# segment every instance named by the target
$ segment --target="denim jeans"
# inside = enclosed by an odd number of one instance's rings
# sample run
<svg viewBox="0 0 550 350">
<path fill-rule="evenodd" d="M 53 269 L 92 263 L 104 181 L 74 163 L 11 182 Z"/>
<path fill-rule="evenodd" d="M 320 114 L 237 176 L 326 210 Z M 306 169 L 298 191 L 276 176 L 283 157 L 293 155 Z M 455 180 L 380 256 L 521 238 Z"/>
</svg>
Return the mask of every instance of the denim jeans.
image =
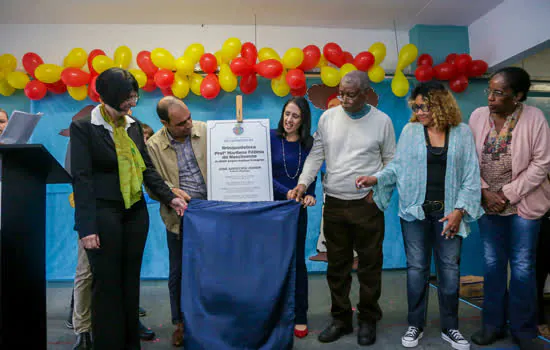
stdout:
<svg viewBox="0 0 550 350">
<path fill-rule="evenodd" d="M 536 260 L 536 248 L 540 225 L 540 220 L 532 220 L 524 219 L 517 215 L 504 216 L 492 215 L 485 215 L 478 221 L 484 250 L 484 262 L 485 266 L 484 287 L 483 326 L 490 331 L 503 331 L 506 324 L 507 317 L 509 317 L 512 335 L 517 338 L 525 338 L 530 339 L 536 337 L 537 333 L 536 323 L 537 305 L 535 264 Z M 507 289 L 507 270 L 508 262 L 510 262 L 511 276 L 509 287 Z"/>
<path fill-rule="evenodd" d="M 429 290 L 429 281 L 431 257 L 433 249 L 438 281 L 438 292 L 441 329 L 458 329 L 458 311 L 459 281 L 460 275 L 459 271 L 462 237 L 456 236 L 452 239 L 446 239 L 441 234 L 444 224 L 438 221 L 443 217 L 442 211 L 426 215 L 426 220 L 417 220 L 410 222 L 401 219 L 401 223 L 407 260 L 407 288 L 408 310 L 408 325 L 421 328 L 425 328 Z"/>
</svg>

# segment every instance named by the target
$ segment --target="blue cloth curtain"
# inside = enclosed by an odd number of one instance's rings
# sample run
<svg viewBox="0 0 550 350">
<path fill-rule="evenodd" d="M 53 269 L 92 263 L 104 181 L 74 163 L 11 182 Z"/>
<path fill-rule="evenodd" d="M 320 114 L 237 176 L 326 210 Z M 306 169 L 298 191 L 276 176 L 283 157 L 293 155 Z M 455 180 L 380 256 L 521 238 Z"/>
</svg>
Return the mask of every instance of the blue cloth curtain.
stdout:
<svg viewBox="0 0 550 350">
<path fill-rule="evenodd" d="M 299 204 L 292 201 L 241 203 L 233 203 L 214 201 L 192 200 L 184 216 L 182 306 L 186 328 L 185 346 L 186 350 L 201 349 L 291 349 L 293 342 L 295 273 L 295 251 Z"/>
</svg>

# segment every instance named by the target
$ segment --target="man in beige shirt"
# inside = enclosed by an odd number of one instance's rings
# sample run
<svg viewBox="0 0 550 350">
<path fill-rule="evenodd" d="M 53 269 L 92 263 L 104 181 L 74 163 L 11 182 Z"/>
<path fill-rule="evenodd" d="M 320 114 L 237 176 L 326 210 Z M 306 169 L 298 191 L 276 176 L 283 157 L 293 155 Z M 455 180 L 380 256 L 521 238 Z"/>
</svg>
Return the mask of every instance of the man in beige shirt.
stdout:
<svg viewBox="0 0 550 350">
<path fill-rule="evenodd" d="M 157 106 L 157 112 L 163 127 L 148 140 L 147 147 L 152 161 L 158 172 L 175 194 L 186 201 L 193 199 L 207 199 L 206 174 L 207 165 L 206 160 L 207 145 L 206 140 L 206 123 L 198 121 L 192 121 L 191 113 L 186 105 L 180 100 L 172 96 L 168 96 L 161 99 Z M 173 209 L 161 203 L 160 210 L 161 216 L 166 226 L 169 252 L 169 286 L 172 322 L 176 327 L 172 337 L 172 345 L 177 346 L 183 346 L 183 317 L 181 309 L 182 248 L 182 221 Z"/>
</svg>

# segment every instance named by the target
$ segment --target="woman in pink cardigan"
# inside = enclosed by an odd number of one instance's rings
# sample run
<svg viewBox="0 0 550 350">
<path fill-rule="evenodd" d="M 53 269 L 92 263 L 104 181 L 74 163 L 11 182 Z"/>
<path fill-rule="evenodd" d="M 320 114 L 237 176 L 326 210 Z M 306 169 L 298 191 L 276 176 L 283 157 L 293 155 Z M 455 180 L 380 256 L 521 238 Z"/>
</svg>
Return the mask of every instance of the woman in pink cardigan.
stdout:
<svg viewBox="0 0 550 350">
<path fill-rule="evenodd" d="M 531 346 L 537 335 L 536 277 L 535 272 L 536 248 L 541 218 L 550 207 L 550 182 L 548 175 L 550 168 L 550 128 L 541 110 L 524 104 L 531 84 L 529 74 L 519 67 L 506 67 L 494 73 L 489 82 L 489 88 L 485 90 L 488 96 L 488 107 L 477 108 L 471 115 L 469 124 L 474 135 L 480 165 L 482 189 L 482 203 L 486 213 L 478 222 L 484 249 L 485 275 L 484 282 L 483 328 L 472 336 L 472 341 L 479 345 L 488 345 L 505 336 L 507 316 L 509 320 L 512 336 L 522 349 Z M 507 288 L 507 266 L 510 262 L 511 274 L 509 288 Z"/>
</svg>

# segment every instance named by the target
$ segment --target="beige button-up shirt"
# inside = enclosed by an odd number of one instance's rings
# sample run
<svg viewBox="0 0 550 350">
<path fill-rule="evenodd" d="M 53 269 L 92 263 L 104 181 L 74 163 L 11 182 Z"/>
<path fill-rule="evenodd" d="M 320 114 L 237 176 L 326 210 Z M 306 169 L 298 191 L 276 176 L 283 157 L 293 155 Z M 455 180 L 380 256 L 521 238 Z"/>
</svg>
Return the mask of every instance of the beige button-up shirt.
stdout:
<svg viewBox="0 0 550 350">
<path fill-rule="evenodd" d="M 157 171 L 170 188 L 179 188 L 179 170 L 177 162 L 177 155 L 175 150 L 171 145 L 167 130 L 164 126 L 150 138 L 146 144 L 152 161 Z M 207 132 L 206 123 L 199 121 L 193 121 L 193 126 L 191 136 L 191 143 L 194 154 L 203 177 L 206 183 L 207 175 L 207 147 L 206 138 Z M 180 230 L 181 219 L 171 207 L 161 203 L 160 206 L 160 214 L 165 224 L 168 231 L 179 234 Z M 154 195 L 148 190 L 150 197 L 156 199 Z"/>
</svg>

